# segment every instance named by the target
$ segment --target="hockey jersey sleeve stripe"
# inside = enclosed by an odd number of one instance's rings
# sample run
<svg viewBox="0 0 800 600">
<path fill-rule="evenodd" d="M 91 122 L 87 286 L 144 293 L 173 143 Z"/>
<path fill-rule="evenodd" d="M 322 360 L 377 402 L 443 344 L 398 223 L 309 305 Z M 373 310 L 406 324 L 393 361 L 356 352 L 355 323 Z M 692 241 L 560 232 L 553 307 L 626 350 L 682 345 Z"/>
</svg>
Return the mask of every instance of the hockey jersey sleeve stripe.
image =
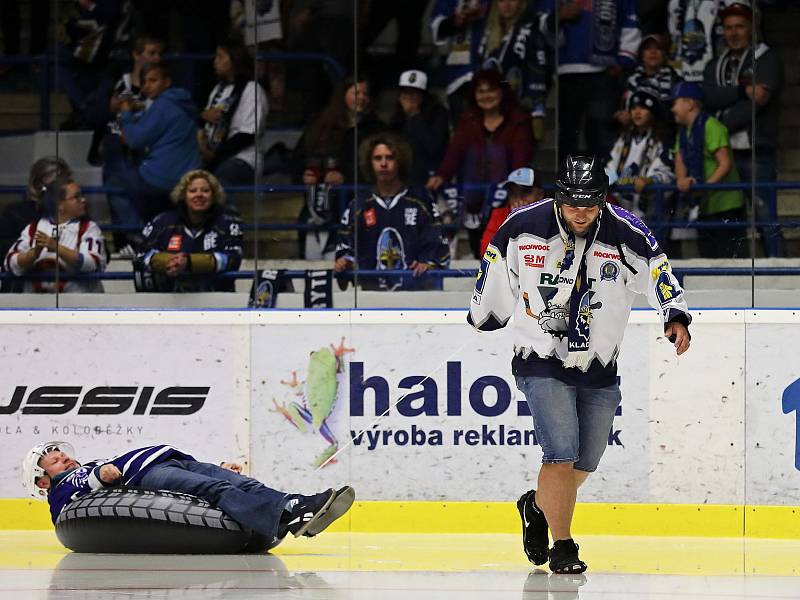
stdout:
<svg viewBox="0 0 800 600">
<path fill-rule="evenodd" d="M 97 490 L 105 487 L 105 484 L 101 481 L 100 476 L 100 471 L 101 465 L 99 465 L 93 469 L 92 469 L 88 477 L 88 484 L 91 490 Z"/>
<path fill-rule="evenodd" d="M 138 458 L 152 449 L 154 447 L 147 447 L 135 452 L 131 458 L 126 462 L 121 470 L 124 478 L 129 479 L 128 474 L 132 466 Z"/>
<path fill-rule="evenodd" d="M 142 463 L 139 470 L 142 470 L 164 454 L 176 450 L 171 446 L 163 446 L 159 451 L 152 454 L 146 459 Z"/>
</svg>

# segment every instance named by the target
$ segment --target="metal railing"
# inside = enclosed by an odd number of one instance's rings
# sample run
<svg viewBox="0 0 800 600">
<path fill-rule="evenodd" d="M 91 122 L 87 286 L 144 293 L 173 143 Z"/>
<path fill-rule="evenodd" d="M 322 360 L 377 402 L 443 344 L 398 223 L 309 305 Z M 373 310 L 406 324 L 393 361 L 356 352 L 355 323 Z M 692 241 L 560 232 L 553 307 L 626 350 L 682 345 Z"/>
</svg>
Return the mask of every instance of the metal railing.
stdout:
<svg viewBox="0 0 800 600">
<path fill-rule="evenodd" d="M 408 270 L 389 270 L 359 269 L 334 273 L 335 279 L 351 282 L 361 279 L 393 278 L 406 280 L 417 279 L 440 281 L 450 278 L 476 278 L 478 269 L 431 269 L 419 276 L 415 276 Z M 762 276 L 800 276 L 800 267 L 673 267 L 672 272 L 682 287 L 687 276 L 745 276 L 749 277 Z M 7 272 L 0 272 L 0 281 L 9 280 L 46 282 L 91 281 L 132 281 L 134 277 L 133 271 L 112 271 L 85 273 L 72 273 L 62 269 L 56 277 L 55 273 L 33 273 L 20 277 Z M 246 270 L 209 275 L 210 280 L 219 281 L 242 280 L 255 280 L 260 270 Z M 307 276 L 306 270 L 288 269 L 281 271 L 281 276 L 286 279 L 300 280 Z"/>
<path fill-rule="evenodd" d="M 800 219 L 778 219 L 775 193 L 779 190 L 800 189 L 800 181 L 763 181 L 752 184 L 748 182 L 709 184 L 695 184 L 693 191 L 737 190 L 750 191 L 753 185 L 758 190 L 765 190 L 771 193 L 766 209 L 768 218 L 748 219 L 737 221 L 690 221 L 665 218 L 669 213 L 666 196 L 678 191 L 674 185 L 654 184 L 647 187 L 644 193 L 654 194 L 654 206 L 651 217 L 646 219 L 646 223 L 654 232 L 671 228 L 740 228 L 744 227 L 771 228 L 777 233 L 783 228 L 800 228 Z M 279 185 L 259 184 L 250 186 L 229 186 L 224 189 L 229 194 L 306 194 L 307 185 Z M 293 222 L 277 223 L 250 223 L 244 222 L 243 230 L 254 231 L 329 230 L 339 228 L 336 222 L 320 225 Z M 363 193 L 369 190 L 369 186 L 347 184 L 333 187 L 333 191 L 337 194 L 339 207 L 342 211 L 354 193 Z M 128 194 L 124 188 L 109 186 L 83 186 L 82 191 L 87 194 Z M 0 185 L 0 194 L 19 194 L 23 199 L 27 193 L 27 187 L 19 185 Z M 110 223 L 99 223 L 102 230 L 110 232 L 134 232 L 139 230 L 135 227 L 115 225 Z M 482 183 L 462 186 L 465 191 L 477 190 L 485 192 L 491 187 Z M 614 186 L 613 191 L 623 193 L 634 193 L 633 186 Z M 443 230 L 460 229 L 459 225 L 444 225 Z M 545 191 L 552 191 L 555 187 L 549 184 L 544 186 Z"/>
</svg>

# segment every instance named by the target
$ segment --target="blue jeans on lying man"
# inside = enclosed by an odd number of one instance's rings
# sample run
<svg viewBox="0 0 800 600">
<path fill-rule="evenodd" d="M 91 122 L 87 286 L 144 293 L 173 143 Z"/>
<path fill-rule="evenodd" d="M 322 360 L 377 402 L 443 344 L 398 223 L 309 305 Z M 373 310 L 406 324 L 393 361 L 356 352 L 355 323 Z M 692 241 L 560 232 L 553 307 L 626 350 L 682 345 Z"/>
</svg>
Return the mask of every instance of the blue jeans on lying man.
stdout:
<svg viewBox="0 0 800 600">
<path fill-rule="evenodd" d="M 616 409 L 622 400 L 618 384 L 601 388 L 577 387 L 551 377 L 516 376 L 517 388 L 524 393 L 533 418 L 536 436 L 543 452 L 542 463 L 549 464 L 572 462 L 575 469 L 590 472 L 595 471 L 606 448 Z"/>
<path fill-rule="evenodd" d="M 256 480 L 210 463 L 187 460 L 178 460 L 172 459 L 159 464 L 149 469 L 139 483 L 140 487 L 150 490 L 162 490 L 186 493 L 202 498 L 218 508 L 242 525 L 273 539 L 277 537 L 280 519 L 287 501 L 287 494 L 270 488 Z"/>
</svg>

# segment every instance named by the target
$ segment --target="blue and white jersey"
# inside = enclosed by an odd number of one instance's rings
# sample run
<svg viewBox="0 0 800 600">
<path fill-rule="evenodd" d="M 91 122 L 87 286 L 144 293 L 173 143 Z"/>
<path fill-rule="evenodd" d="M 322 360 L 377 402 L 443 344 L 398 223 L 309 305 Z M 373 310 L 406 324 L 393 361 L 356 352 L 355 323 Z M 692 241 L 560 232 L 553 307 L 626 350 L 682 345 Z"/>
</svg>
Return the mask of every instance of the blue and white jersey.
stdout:
<svg viewBox="0 0 800 600">
<path fill-rule="evenodd" d="M 98 459 L 87 462 L 64 475 L 56 476 L 55 481 L 48 494 L 51 516 L 53 523 L 65 507 L 71 502 L 95 490 L 119 485 L 136 486 L 150 468 L 167 460 L 172 459 L 195 460 L 193 457 L 180 451 L 169 445 L 156 445 L 129 451 L 111 459 Z M 100 479 L 100 468 L 107 464 L 112 464 L 118 468 L 122 474 L 120 480 L 112 484 L 105 484 Z"/>
<path fill-rule="evenodd" d="M 437 0 L 431 13 L 431 25 L 432 37 L 434 44 L 442 48 L 446 48 L 446 91 L 448 95 L 453 93 L 460 87 L 471 80 L 476 66 L 473 61 L 483 33 L 485 18 L 488 12 L 490 4 L 489 0 Z M 481 18 L 467 26 L 455 30 L 453 23 L 453 16 L 457 10 L 466 10 L 477 7 L 481 13 Z"/>
<path fill-rule="evenodd" d="M 580 12 L 576 19 L 558 24 L 559 38 L 555 38 L 557 14 L 560 7 L 567 0 L 537 0 L 536 5 L 541 31 L 554 47 L 558 47 L 558 74 L 565 74 L 599 72 L 610 66 L 619 65 L 630 71 L 636 66 L 638 49 L 641 42 L 636 0 L 590 0 L 578 3 Z"/>
<path fill-rule="evenodd" d="M 569 305 L 554 305 L 554 297 L 564 285 L 572 288 L 575 281 L 566 276 L 561 263 L 567 259 L 567 247 L 553 198 L 519 208 L 512 212 L 497 232 L 484 254 L 469 309 L 468 322 L 479 331 L 490 331 L 505 327 L 513 317 L 514 355 L 524 361 L 532 357 L 564 362 L 568 355 L 567 324 Z M 587 238 L 584 254 L 588 304 L 582 316 L 592 331 L 588 345 L 589 361 L 596 361 L 598 367 L 614 368 L 635 295 L 645 295 L 651 306 L 657 310 L 664 324 L 674 320 L 688 326 L 691 320 L 682 288 L 672 273 L 670 263 L 647 226 L 633 214 L 617 206 L 608 204 L 602 209 L 594 238 Z"/>
</svg>

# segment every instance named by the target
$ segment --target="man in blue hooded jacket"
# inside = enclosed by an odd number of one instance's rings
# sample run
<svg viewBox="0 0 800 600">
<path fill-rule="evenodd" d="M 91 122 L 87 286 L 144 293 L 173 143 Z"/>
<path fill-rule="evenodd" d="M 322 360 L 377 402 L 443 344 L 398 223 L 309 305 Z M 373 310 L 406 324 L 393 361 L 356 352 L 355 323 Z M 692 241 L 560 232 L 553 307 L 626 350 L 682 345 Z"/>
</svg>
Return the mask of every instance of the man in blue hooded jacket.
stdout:
<svg viewBox="0 0 800 600">
<path fill-rule="evenodd" d="M 146 222 L 165 210 L 170 209 L 169 194 L 184 173 L 200 167 L 201 161 L 196 136 L 196 124 L 197 110 L 188 91 L 172 87 L 172 80 L 168 68 L 162 63 L 146 65 L 142 72 L 142 93 L 153 103 L 145 110 L 136 112 L 132 99 L 122 101 L 120 119 L 123 140 L 130 148 L 147 152 L 140 165 L 119 174 L 119 180 L 108 183 L 122 185 L 133 196 L 142 218 Z"/>
</svg>

